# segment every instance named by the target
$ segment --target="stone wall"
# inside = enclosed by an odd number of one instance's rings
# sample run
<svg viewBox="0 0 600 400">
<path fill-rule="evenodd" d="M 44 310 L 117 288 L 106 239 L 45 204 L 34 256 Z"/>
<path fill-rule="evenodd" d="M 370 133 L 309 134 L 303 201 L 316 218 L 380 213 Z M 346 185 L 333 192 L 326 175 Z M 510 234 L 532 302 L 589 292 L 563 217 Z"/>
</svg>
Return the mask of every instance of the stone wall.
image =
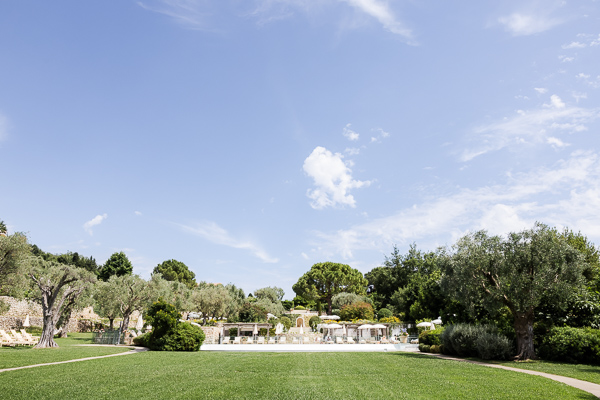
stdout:
<svg viewBox="0 0 600 400">
<path fill-rule="evenodd" d="M 215 326 L 203 326 L 200 328 L 204 331 L 205 335 L 205 339 L 204 344 L 219 344 L 219 338 L 222 328 L 223 324 L 218 324 Z"/>
</svg>

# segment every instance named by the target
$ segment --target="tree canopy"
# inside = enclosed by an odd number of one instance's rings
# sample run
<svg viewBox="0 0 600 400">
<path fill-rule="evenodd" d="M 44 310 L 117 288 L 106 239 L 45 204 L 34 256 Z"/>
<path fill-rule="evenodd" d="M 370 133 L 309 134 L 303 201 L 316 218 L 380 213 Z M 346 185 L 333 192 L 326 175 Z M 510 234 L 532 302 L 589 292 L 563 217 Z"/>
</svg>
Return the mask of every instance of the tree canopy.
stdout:
<svg viewBox="0 0 600 400">
<path fill-rule="evenodd" d="M 582 273 L 586 266 L 581 253 L 568 244 L 567 240 L 545 225 L 537 223 L 532 229 L 508 234 L 506 238 L 498 236 L 490 236 L 483 230 L 463 236 L 454 246 L 447 265 L 446 274 L 448 286 L 456 297 L 469 307 L 479 300 L 488 310 L 497 310 L 504 306 L 510 310 L 517 339 L 517 359 L 535 359 L 533 323 L 535 316 L 534 312 L 544 297 L 550 299 L 557 307 L 574 291 L 580 291 L 583 287 Z"/>
<path fill-rule="evenodd" d="M 114 252 L 110 257 L 105 263 L 100 270 L 99 274 L 99 278 L 107 282 L 109 278 L 114 275 L 118 276 L 131 275 L 133 271 L 133 267 L 131 263 L 127 257 L 124 252 Z"/>
<path fill-rule="evenodd" d="M 313 265 L 309 271 L 304 274 L 292 288 L 297 295 L 309 300 L 322 300 L 328 304 L 328 313 L 331 313 L 332 307 L 332 298 L 336 293 L 347 292 L 359 294 L 365 294 L 368 283 L 361 272 L 345 264 L 329 262 L 321 262 Z"/>
<path fill-rule="evenodd" d="M 167 260 L 158 265 L 154 268 L 153 273 L 160 273 L 165 280 L 170 281 L 178 281 L 183 283 L 192 288 L 196 285 L 194 272 L 190 271 L 185 263 L 172 259 L 171 260 Z"/>
<path fill-rule="evenodd" d="M 7 236 L 0 236 L 0 295 L 10 294 L 16 286 L 14 280 L 19 278 L 17 271 L 25 264 L 29 254 L 30 247 L 28 243 L 27 238 L 24 234 L 17 233 Z"/>
</svg>

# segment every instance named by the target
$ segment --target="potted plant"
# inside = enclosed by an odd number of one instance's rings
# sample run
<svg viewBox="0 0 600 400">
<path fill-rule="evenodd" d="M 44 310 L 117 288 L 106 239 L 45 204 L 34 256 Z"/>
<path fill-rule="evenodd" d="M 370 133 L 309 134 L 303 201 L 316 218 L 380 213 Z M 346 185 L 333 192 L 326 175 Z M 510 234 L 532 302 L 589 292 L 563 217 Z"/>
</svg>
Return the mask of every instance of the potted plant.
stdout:
<svg viewBox="0 0 600 400">
<path fill-rule="evenodd" d="M 402 328 L 401 331 L 400 335 L 400 339 L 401 343 L 407 343 L 408 339 L 408 333 L 406 328 Z"/>
</svg>

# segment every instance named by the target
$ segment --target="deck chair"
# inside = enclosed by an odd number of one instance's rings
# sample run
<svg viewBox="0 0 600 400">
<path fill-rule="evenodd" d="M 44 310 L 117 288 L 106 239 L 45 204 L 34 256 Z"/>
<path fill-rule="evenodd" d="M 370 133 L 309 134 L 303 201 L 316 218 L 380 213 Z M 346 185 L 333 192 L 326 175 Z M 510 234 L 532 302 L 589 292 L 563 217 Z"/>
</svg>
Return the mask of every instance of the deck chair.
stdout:
<svg viewBox="0 0 600 400">
<path fill-rule="evenodd" d="M 253 337 L 248 337 L 246 340 L 245 344 L 254 344 L 254 340 Z"/>
<path fill-rule="evenodd" d="M 3 330 L 0 330 L 0 336 L 2 337 L 3 341 L 3 345 L 8 345 L 13 347 L 17 345 L 28 345 L 29 343 L 27 342 L 19 341 L 15 338 L 11 337 L 8 333 Z"/>
<path fill-rule="evenodd" d="M 354 344 L 356 343 L 352 337 L 347 337 L 346 342 L 349 344 Z"/>
<path fill-rule="evenodd" d="M 268 344 L 276 344 L 276 340 L 275 337 L 270 337 L 268 341 Z"/>
<path fill-rule="evenodd" d="M 286 337 L 284 336 L 279 339 L 279 344 L 286 344 Z"/>
<path fill-rule="evenodd" d="M 31 341 L 35 341 L 36 343 L 39 342 L 40 337 L 38 336 L 34 336 L 28 333 L 27 333 L 25 329 L 21 329 L 20 331 L 23 337 Z"/>
<path fill-rule="evenodd" d="M 384 344 L 388 344 L 390 343 L 388 339 L 384 336 L 383 338 L 382 336 L 381 343 Z"/>
<path fill-rule="evenodd" d="M 233 344 L 241 344 L 241 337 L 235 337 L 233 341 Z"/>
<path fill-rule="evenodd" d="M 35 345 L 36 343 L 35 341 L 31 340 L 28 338 L 23 337 L 22 335 L 14 330 L 10 330 L 11 335 L 17 340 L 17 341 L 26 343 L 28 345 Z"/>
<path fill-rule="evenodd" d="M 263 336 L 259 336 L 257 340 L 257 344 L 265 344 L 265 337 Z"/>
<path fill-rule="evenodd" d="M 297 337 L 293 337 L 292 342 L 292 344 L 299 344 L 299 341 Z"/>
<path fill-rule="evenodd" d="M 221 344 L 230 344 L 230 338 L 228 337 L 224 337 L 222 340 Z"/>
<path fill-rule="evenodd" d="M 338 344 L 343 344 L 343 338 L 339 337 L 336 337 L 335 343 Z"/>
</svg>

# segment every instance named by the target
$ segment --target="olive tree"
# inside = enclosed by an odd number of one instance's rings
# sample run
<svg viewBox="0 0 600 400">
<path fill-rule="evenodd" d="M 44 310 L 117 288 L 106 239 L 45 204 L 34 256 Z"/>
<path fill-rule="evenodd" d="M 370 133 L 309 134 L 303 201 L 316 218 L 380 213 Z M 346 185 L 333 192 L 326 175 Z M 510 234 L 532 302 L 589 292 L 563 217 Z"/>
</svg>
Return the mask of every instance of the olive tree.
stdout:
<svg viewBox="0 0 600 400">
<path fill-rule="evenodd" d="M 30 255 L 30 246 L 25 235 L 21 233 L 16 233 L 6 236 L 0 236 L 0 295 L 5 294 L 16 294 L 15 289 L 19 286 L 16 282 L 21 282 L 22 274 L 17 273 L 26 263 Z"/>
<path fill-rule="evenodd" d="M 346 292 L 360 294 L 366 294 L 366 288 L 368 283 L 361 272 L 345 264 L 326 262 L 321 262 L 313 265 L 309 271 L 304 274 L 292 288 L 297 295 L 307 300 L 320 300 L 326 302 L 328 306 L 328 313 L 331 314 L 332 310 L 332 299 L 334 295 L 342 292 Z"/>
<path fill-rule="evenodd" d="M 50 262 L 37 257 L 31 259 L 30 269 L 27 274 L 39 290 L 38 295 L 42 306 L 43 316 L 43 327 L 41 336 L 36 348 L 58 347 L 53 338 L 59 320 L 66 310 L 70 310 L 76 302 L 79 296 L 96 281 L 96 276 L 92 273 L 83 269 L 50 261 Z"/>
<path fill-rule="evenodd" d="M 458 240 L 449 256 L 446 271 L 446 285 L 457 298 L 467 306 L 479 303 L 489 310 L 494 311 L 506 306 L 512 315 L 517 342 L 517 359 L 535 359 L 533 326 L 536 308 L 543 298 L 549 298 L 558 306 L 575 291 L 582 290 L 582 274 L 585 264 L 581 253 L 569 245 L 565 238 L 543 224 L 537 223 L 532 229 L 508 234 L 506 238 L 498 236 L 489 236 L 486 231 L 480 231 L 466 235 Z"/>
</svg>

